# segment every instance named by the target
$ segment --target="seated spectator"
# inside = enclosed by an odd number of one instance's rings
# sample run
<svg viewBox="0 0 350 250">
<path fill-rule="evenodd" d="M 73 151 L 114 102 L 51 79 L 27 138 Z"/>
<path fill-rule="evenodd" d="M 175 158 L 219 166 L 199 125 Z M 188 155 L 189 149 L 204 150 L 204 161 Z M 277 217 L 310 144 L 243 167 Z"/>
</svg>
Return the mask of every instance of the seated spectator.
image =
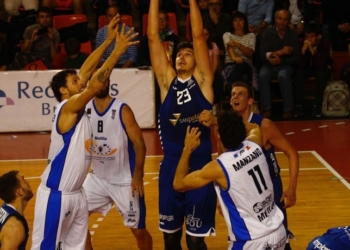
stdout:
<svg viewBox="0 0 350 250">
<path fill-rule="evenodd" d="M 45 6 L 49 8 L 69 8 L 73 9 L 74 13 L 77 14 L 82 14 L 83 12 L 83 1 L 81 0 L 42 0 L 42 6 Z"/>
<path fill-rule="evenodd" d="M 294 71 L 297 64 L 299 51 L 298 47 L 299 43 L 298 36 L 295 31 L 288 26 L 290 22 L 291 15 L 288 10 L 277 10 L 275 16 L 275 25 L 268 28 L 263 32 L 261 40 L 260 53 L 262 64 L 259 74 L 259 87 L 263 111 L 263 116 L 267 118 L 271 117 L 271 94 L 270 83 L 272 79 L 277 79 L 283 100 L 283 118 L 290 118 L 293 116 L 292 111 L 293 107 L 292 86 L 291 78 L 293 77 Z"/>
<path fill-rule="evenodd" d="M 226 32 L 223 36 L 223 40 L 226 48 L 225 53 L 225 65 L 222 74 L 224 78 L 225 85 L 224 89 L 226 97 L 231 95 L 232 84 L 237 81 L 246 81 L 252 78 L 253 66 L 252 61 L 252 57 L 255 50 L 256 36 L 255 34 L 249 32 L 248 24 L 246 16 L 242 12 L 236 11 L 232 17 L 232 32 Z"/>
<path fill-rule="evenodd" d="M 23 10 L 35 10 L 35 12 L 38 8 L 39 4 L 38 0 L 4 0 L 4 8 L 9 15 L 12 16 L 16 16 L 20 15 L 19 9 L 21 6 L 25 9 Z"/>
<path fill-rule="evenodd" d="M 67 55 L 66 65 L 66 68 L 80 69 L 83 64 L 87 58 L 89 56 L 88 55 L 80 51 L 81 46 L 79 40 L 75 38 L 70 38 L 64 43 L 64 47 Z"/>
<path fill-rule="evenodd" d="M 136 44 L 129 47 L 125 53 L 121 55 L 115 66 L 117 68 L 127 68 L 136 66 L 138 53 Z M 107 38 L 107 25 L 98 30 L 96 37 L 96 48 L 100 46 Z M 118 6 L 116 4 L 112 4 L 107 8 L 106 12 L 107 22 L 109 23 L 115 15 L 119 14 L 120 11 Z M 113 50 L 115 46 L 115 41 L 113 41 L 106 51 L 101 60 L 101 63 L 105 61 L 109 56 Z M 127 32 L 130 28 L 131 27 L 125 26 L 125 32 Z M 119 31 L 120 29 L 121 31 L 122 27 L 120 24 Z"/>
<path fill-rule="evenodd" d="M 292 15 L 291 17 L 290 28 L 294 29 L 300 37 L 304 35 L 304 26 L 310 22 L 317 22 L 316 14 L 314 9 L 311 3 L 307 0 L 278 0 L 276 1 L 275 2 L 275 7 L 274 5 L 275 10 L 281 9 L 285 9 L 290 11 Z"/>
<path fill-rule="evenodd" d="M 209 14 L 203 16 L 203 24 L 209 31 L 213 39 L 213 42 L 219 47 L 220 61 L 221 65 L 223 65 L 224 61 L 225 47 L 223 41 L 223 33 L 230 32 L 232 25 L 231 19 L 231 15 L 222 12 L 222 6 L 223 8 L 222 0 L 209 0 L 208 4 Z"/>
<path fill-rule="evenodd" d="M 312 115 L 315 117 L 321 117 L 321 110 L 323 98 L 323 94 L 326 87 L 327 83 L 331 76 L 332 72 L 331 67 L 332 63 L 332 59 L 330 55 L 331 45 L 321 34 L 321 30 L 318 24 L 310 23 L 305 28 L 305 38 L 302 42 L 300 51 L 298 67 L 296 72 L 295 81 L 295 98 L 296 110 L 295 117 L 300 117 L 304 115 L 304 111 L 303 104 L 306 78 L 311 76 L 316 78 L 316 86 L 314 103 Z"/>
<path fill-rule="evenodd" d="M 200 10 L 202 17 L 207 14 L 209 14 L 208 4 L 208 0 L 197 0 L 198 6 Z"/>
<path fill-rule="evenodd" d="M 167 49 L 168 53 L 168 55 L 171 59 L 171 61 L 173 65 L 175 64 L 176 56 L 175 50 L 180 42 L 179 38 L 178 37 L 170 27 L 169 29 L 168 22 L 168 15 L 166 11 L 164 10 L 159 10 L 159 35 L 160 39 L 163 43 Z M 147 33 L 145 36 L 143 36 L 140 42 L 139 57 L 139 65 L 142 66 L 151 66 L 149 50 Z"/>
<path fill-rule="evenodd" d="M 272 22 L 272 18 L 274 6 L 274 0 L 264 0 L 260 1 L 252 0 L 239 0 L 238 11 L 239 11 L 243 13 L 247 16 L 249 28 L 250 32 L 255 33 L 259 35 L 263 34 L 262 33 L 268 26 Z"/>
<path fill-rule="evenodd" d="M 323 22 L 324 25 L 323 30 L 325 36 L 331 41 L 332 45 L 332 49 L 336 51 L 348 51 L 348 39 L 350 39 L 350 1 L 338 0 L 323 0 L 322 4 Z"/>
<path fill-rule="evenodd" d="M 213 114 L 217 116 L 218 105 L 222 92 L 223 84 L 223 80 L 220 72 L 221 66 L 220 68 L 220 63 L 219 50 L 217 46 L 212 40 L 213 40 L 208 29 L 205 27 L 203 27 L 203 33 L 206 40 L 209 52 L 209 56 L 214 75 L 213 88 L 214 93 L 214 97 Z"/>
<path fill-rule="evenodd" d="M 54 58 L 58 51 L 58 46 L 60 38 L 58 31 L 51 27 L 52 21 L 52 16 L 50 8 L 43 6 L 38 9 L 37 20 L 38 24 L 34 24 L 26 28 L 23 37 L 24 39 L 22 52 L 17 53 L 15 59 L 9 68 L 12 70 L 18 70 L 23 69 L 25 65 L 34 61 L 41 59 L 47 68 L 51 68 L 51 62 L 53 58 Z"/>
</svg>

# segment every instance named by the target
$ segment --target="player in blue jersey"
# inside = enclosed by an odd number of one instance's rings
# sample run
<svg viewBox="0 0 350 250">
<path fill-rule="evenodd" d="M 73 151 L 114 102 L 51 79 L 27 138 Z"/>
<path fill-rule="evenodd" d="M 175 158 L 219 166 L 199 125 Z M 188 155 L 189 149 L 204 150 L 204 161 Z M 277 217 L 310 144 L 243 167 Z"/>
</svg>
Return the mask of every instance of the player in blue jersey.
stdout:
<svg viewBox="0 0 350 250">
<path fill-rule="evenodd" d="M 84 106 L 107 85 L 114 66 L 119 57 L 125 52 L 128 47 L 138 42 L 130 42 L 138 33 L 131 34 L 133 28 L 124 33 L 124 24 L 120 32 L 118 32 L 120 15 L 116 15 L 108 25 L 108 36 L 105 42 L 101 45 L 87 58 L 78 74 L 75 70 L 70 69 L 62 70 L 53 76 L 50 86 L 59 104 L 57 104 L 52 124 L 50 148 L 48 158 L 48 164 L 41 177 L 41 182 L 36 195 L 34 221 L 31 250 L 39 250 L 69 249 L 80 250 L 85 249 L 86 233 L 88 229 L 88 210 L 86 198 L 82 186 L 91 162 L 91 143 L 92 129 Z M 117 42 L 110 57 L 106 60 L 98 71 L 91 77 L 105 51 L 113 41 Z"/>
<path fill-rule="evenodd" d="M 18 171 L 12 170 L 0 176 L 0 197 L 4 202 L 0 209 L 0 249 L 12 249 L 25 250 L 29 234 L 29 230 L 28 225 L 23 213 L 29 200 L 33 197 L 33 193 L 28 182 Z"/>
<path fill-rule="evenodd" d="M 285 215 L 284 224 L 286 229 L 288 230 L 286 209 L 295 205 L 296 201 L 296 191 L 299 168 L 299 160 L 297 152 L 287 139 L 283 135 L 272 121 L 257 114 L 251 112 L 251 106 L 254 102 L 252 88 L 244 82 L 235 82 L 232 87 L 230 104 L 231 104 L 233 110 L 242 116 L 243 120 L 258 124 L 261 128 L 263 136 L 263 148 L 269 167 L 270 175 L 273 183 L 275 202 Z M 283 189 L 279 166 L 275 154 L 275 146 L 287 156 L 289 163 L 289 173 L 290 179 L 288 187 L 284 192 Z M 211 113 L 210 111 L 206 110 L 201 113 L 200 118 L 201 122 L 205 125 L 210 126 L 217 119 Z M 291 249 L 288 241 L 285 250 Z"/>
<path fill-rule="evenodd" d="M 345 226 L 343 227 L 339 227 L 328 229 L 326 233 L 325 233 L 321 236 L 315 237 L 309 244 L 306 250 L 313 250 L 317 249 L 322 250 L 346 250 L 350 249 L 350 226 Z"/>
<path fill-rule="evenodd" d="M 208 50 L 204 36 L 201 15 L 196 0 L 189 0 L 193 43 L 180 43 L 177 49 L 175 71 L 168 59 L 159 37 L 159 0 L 151 0 L 150 5 L 147 34 L 149 43 L 151 62 L 160 90 L 161 104 L 159 115 L 159 132 L 164 154 L 164 158 L 161 163 L 159 177 L 159 227 L 163 233 L 165 250 L 176 250 L 181 249 L 182 226 L 186 221 L 186 241 L 188 249 L 206 249 L 204 237 L 214 233 L 216 197 L 213 185 L 208 185 L 199 190 L 181 193 L 174 190 L 172 184 L 177 164 L 180 158 L 183 147 L 185 132 L 188 125 L 202 128 L 201 145 L 193 154 L 191 158 L 191 171 L 200 169 L 211 160 L 211 152 L 210 129 L 200 125 L 198 119 L 200 112 L 204 109 L 211 109 L 214 97 L 212 88 L 213 76 Z"/>
<path fill-rule="evenodd" d="M 177 168 L 173 183 L 175 190 L 182 191 L 193 190 L 214 182 L 215 187 L 228 230 L 230 244 L 228 250 L 270 249 L 283 250 L 286 242 L 286 231 L 283 224 L 283 214 L 275 204 L 273 196 L 273 185 L 270 177 L 268 164 L 261 148 L 262 142 L 261 130 L 257 124 L 248 123 L 244 124 L 242 117 L 231 111 L 225 111 L 219 115 L 217 123 L 218 139 L 224 151 L 218 158 L 205 165 L 202 169 L 189 173 L 189 160 L 192 153 L 201 143 L 200 139 L 201 129 L 188 127 L 182 155 Z"/>
</svg>

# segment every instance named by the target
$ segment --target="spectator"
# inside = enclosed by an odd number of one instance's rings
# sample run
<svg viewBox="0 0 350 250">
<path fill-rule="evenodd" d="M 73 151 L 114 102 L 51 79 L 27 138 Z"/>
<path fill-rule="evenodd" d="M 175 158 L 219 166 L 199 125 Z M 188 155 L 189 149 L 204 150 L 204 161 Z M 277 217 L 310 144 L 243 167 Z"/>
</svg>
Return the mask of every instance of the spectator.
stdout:
<svg viewBox="0 0 350 250">
<path fill-rule="evenodd" d="M 314 76 L 316 79 L 316 86 L 314 103 L 312 115 L 315 117 L 321 117 L 321 110 L 323 98 L 323 93 L 328 81 L 331 76 L 332 70 L 331 71 L 332 60 L 330 55 L 331 45 L 321 34 L 321 30 L 318 24 L 309 23 L 305 28 L 305 38 L 302 42 L 301 47 L 298 66 L 295 79 L 295 96 L 296 110 L 295 117 L 300 117 L 304 115 L 303 103 L 306 77 Z"/>
<path fill-rule="evenodd" d="M 23 10 L 35 10 L 35 12 L 38 8 L 39 4 L 38 0 L 4 0 L 3 4 L 6 11 L 10 16 L 16 16 L 20 15 L 19 9 L 21 6 L 25 9 Z"/>
<path fill-rule="evenodd" d="M 125 53 L 121 55 L 115 66 L 115 68 L 127 68 L 136 66 L 138 53 L 137 52 L 137 47 L 136 45 L 132 45 L 127 49 Z M 96 37 L 96 48 L 97 48 L 106 40 L 107 36 L 107 25 L 98 30 Z M 106 12 L 107 22 L 109 23 L 112 19 L 113 17 L 117 15 L 120 11 L 119 7 L 115 4 L 111 4 L 107 9 Z M 113 50 L 115 46 L 115 41 L 113 41 L 106 51 L 101 60 L 101 63 L 105 61 L 109 56 Z M 126 26 L 125 27 L 125 32 L 129 31 L 130 27 Z M 121 26 L 120 24 L 119 31 L 121 31 Z"/>
<path fill-rule="evenodd" d="M 223 34 L 230 31 L 232 23 L 231 22 L 231 16 L 225 13 L 222 13 L 222 6 L 223 8 L 222 0 L 209 0 L 208 6 L 209 10 L 209 14 L 203 16 L 203 26 L 207 27 L 213 39 L 213 42 L 218 46 L 219 50 L 221 64 L 223 65 L 224 59 L 225 47 L 223 41 Z"/>
<path fill-rule="evenodd" d="M 273 10 L 274 4 L 274 0 L 263 0 L 259 1 L 255 0 L 239 0 L 238 11 L 242 12 L 243 13 L 247 16 L 249 27 L 250 32 L 257 33 L 255 34 L 261 35 L 263 32 L 272 21 Z"/>
<path fill-rule="evenodd" d="M 169 29 L 168 22 L 169 20 L 167 12 L 164 10 L 159 10 L 159 36 L 162 43 L 163 43 L 164 47 L 167 51 L 167 55 L 171 58 L 171 61 L 173 65 L 175 64 L 176 56 L 175 49 L 180 42 L 180 41 L 178 37 L 170 27 Z M 148 39 L 147 35 L 143 36 L 140 42 L 139 57 L 139 65 L 142 66 L 151 66 L 149 50 Z"/>
<path fill-rule="evenodd" d="M 252 63 L 252 56 L 255 50 L 255 46 L 256 38 L 255 34 L 249 32 L 247 18 L 242 12 L 238 11 L 233 14 L 232 19 L 232 32 L 226 32 L 223 36 L 223 40 L 226 48 L 225 53 L 225 66 L 223 72 L 225 83 L 225 95 L 230 96 L 231 94 L 232 84 L 237 81 L 240 81 L 252 79 L 253 66 Z"/>
<path fill-rule="evenodd" d="M 198 6 L 200 10 L 202 17 L 207 14 L 209 14 L 208 4 L 208 0 L 197 0 Z"/>
<path fill-rule="evenodd" d="M 332 49 L 336 51 L 348 51 L 348 40 L 350 37 L 350 1 L 338 0 L 323 0 L 322 5 L 323 21 L 324 25 L 323 30 L 327 38 L 331 40 L 332 44 Z"/>
<path fill-rule="evenodd" d="M 81 67 L 84 63 L 88 56 L 88 55 L 80 51 L 80 47 L 81 48 L 79 40 L 75 38 L 70 38 L 64 43 L 64 47 L 67 55 L 66 65 L 66 68 L 80 69 Z"/>
<path fill-rule="evenodd" d="M 50 68 L 52 59 L 54 58 L 58 51 L 58 46 L 60 38 L 58 31 L 51 27 L 52 21 L 52 16 L 50 8 L 43 6 L 39 8 L 37 15 L 37 24 L 34 24 L 26 28 L 23 37 L 24 39 L 22 52 L 18 53 L 17 54 L 14 61 L 10 67 L 11 70 L 16 70 L 23 69 L 25 65 L 41 58 L 46 67 Z"/>
<path fill-rule="evenodd" d="M 300 37 L 304 35 L 304 26 L 310 22 L 317 22 L 316 18 L 316 14 L 314 8 L 313 8 L 311 3 L 307 0 L 278 0 L 276 1 L 275 2 L 275 10 L 281 9 L 285 9 L 290 11 L 291 13 L 291 17 L 290 28 L 294 29 Z"/>
<path fill-rule="evenodd" d="M 49 8 L 69 8 L 73 9 L 74 13 L 77 14 L 82 14 L 83 12 L 83 1 L 81 0 L 42 0 L 42 6 L 45 6 Z"/>
<path fill-rule="evenodd" d="M 214 115 L 217 115 L 218 105 L 222 92 L 223 85 L 223 81 L 222 77 L 220 73 L 221 65 L 220 66 L 219 50 L 217 46 L 212 40 L 213 40 L 211 35 L 209 31 L 205 26 L 203 29 L 203 33 L 206 40 L 209 52 L 209 57 L 212 68 L 214 75 L 213 87 L 214 95 L 214 102 L 212 112 L 213 110 Z"/>
<path fill-rule="evenodd" d="M 275 15 L 275 25 L 266 29 L 262 35 L 261 42 L 260 55 L 262 62 L 262 66 L 259 75 L 259 87 L 263 110 L 263 116 L 268 119 L 271 115 L 271 98 L 270 81 L 273 79 L 277 79 L 278 81 L 283 100 L 283 118 L 291 118 L 293 105 L 292 96 L 292 85 L 291 81 L 298 59 L 299 50 L 298 49 L 298 37 L 295 31 L 291 29 L 288 25 L 290 23 L 291 13 L 287 10 L 278 10 Z"/>
</svg>

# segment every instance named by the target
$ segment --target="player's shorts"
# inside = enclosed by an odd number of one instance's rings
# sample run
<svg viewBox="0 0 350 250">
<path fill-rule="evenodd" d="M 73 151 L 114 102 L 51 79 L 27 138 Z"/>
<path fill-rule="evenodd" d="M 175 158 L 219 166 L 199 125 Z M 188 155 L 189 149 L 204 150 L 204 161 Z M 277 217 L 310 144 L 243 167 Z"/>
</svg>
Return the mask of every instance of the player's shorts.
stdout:
<svg viewBox="0 0 350 250">
<path fill-rule="evenodd" d="M 186 222 L 186 232 L 190 235 L 200 237 L 212 235 L 215 235 L 215 220 L 216 204 L 217 198 L 213 183 L 210 183 L 202 188 L 185 192 L 178 192 L 173 189 L 173 180 L 179 159 L 178 157 L 165 156 L 164 160 L 161 162 L 159 180 L 159 227 L 161 231 L 168 233 L 174 233 L 182 228 L 184 221 Z M 194 169 L 200 169 L 211 160 L 211 154 L 207 157 L 203 156 L 201 160 L 194 161 L 190 162 L 190 172 Z"/>
<path fill-rule="evenodd" d="M 262 249 L 284 250 L 284 249 L 286 242 L 286 231 L 283 224 L 281 224 L 277 230 L 263 237 L 254 240 L 248 241 L 236 241 L 230 244 L 228 250 L 241 250 Z"/>
<path fill-rule="evenodd" d="M 85 244 L 88 227 L 88 213 L 86 197 L 82 189 L 75 192 L 69 192 L 54 191 L 41 184 L 38 188 L 36 195 L 34 222 L 32 238 L 32 250 L 45 250 L 54 249 L 75 250 L 85 250 Z"/>
<path fill-rule="evenodd" d="M 88 210 L 92 212 L 98 212 L 105 216 L 113 206 L 115 202 L 116 208 L 123 217 L 124 225 L 128 227 L 137 229 L 141 229 L 145 228 L 146 207 L 145 204 L 144 197 L 132 197 L 132 190 L 131 185 L 125 186 L 110 184 L 104 180 L 92 173 L 89 173 L 83 185 L 86 195 L 88 203 Z"/>
</svg>

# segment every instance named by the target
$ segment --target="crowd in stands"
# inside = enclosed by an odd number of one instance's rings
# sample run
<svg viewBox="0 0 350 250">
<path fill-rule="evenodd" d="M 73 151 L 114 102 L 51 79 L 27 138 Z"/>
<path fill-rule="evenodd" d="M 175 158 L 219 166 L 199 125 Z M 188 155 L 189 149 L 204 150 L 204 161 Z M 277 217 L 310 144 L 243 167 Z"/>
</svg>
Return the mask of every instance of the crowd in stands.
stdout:
<svg viewBox="0 0 350 250">
<path fill-rule="evenodd" d="M 299 117 L 304 115 L 304 84 L 308 77 L 316 77 L 316 85 L 313 116 L 321 117 L 322 92 L 332 75 L 332 64 L 331 51 L 348 51 L 350 38 L 350 1 L 336 0 L 311 1 L 304 0 L 197 0 L 201 12 L 208 48 L 215 76 L 214 81 L 215 105 L 223 98 L 229 96 L 232 84 L 236 81 L 245 81 L 253 86 L 261 101 L 262 114 L 266 117 L 271 117 L 271 81 L 277 82 L 283 99 L 283 118 Z M 3 7 L 9 16 L 9 20 L 0 20 L 0 42 L 0 70 L 17 70 L 26 69 L 26 65 L 40 59 L 45 68 L 50 69 L 70 67 L 79 69 L 92 49 L 87 33 L 87 19 L 82 23 L 59 29 L 55 22 L 55 15 L 71 13 L 84 15 L 83 0 L 4 0 Z M 180 41 L 177 31 L 173 29 L 167 13 L 175 12 L 177 4 L 188 14 L 188 0 L 161 0 L 159 6 L 159 34 L 170 61 L 176 62 L 176 48 Z M 129 0 L 91 0 L 91 7 L 95 11 L 97 32 L 95 43 L 97 48 L 107 37 L 106 26 L 99 27 L 99 17 L 106 15 L 107 24 L 118 13 L 122 15 L 130 15 L 133 11 Z M 140 44 L 132 46 L 120 58 L 115 67 L 120 68 L 151 66 L 147 35 L 139 35 Z M 149 8 L 149 0 L 134 0 L 139 14 L 140 27 L 139 34 L 145 34 L 143 22 Z M 101 63 L 107 58 L 116 44 L 112 44 L 102 59 Z M 126 26 L 126 32 L 133 27 Z M 83 47 L 86 42 L 91 47 Z M 191 28 L 189 23 L 185 29 Z"/>
</svg>

